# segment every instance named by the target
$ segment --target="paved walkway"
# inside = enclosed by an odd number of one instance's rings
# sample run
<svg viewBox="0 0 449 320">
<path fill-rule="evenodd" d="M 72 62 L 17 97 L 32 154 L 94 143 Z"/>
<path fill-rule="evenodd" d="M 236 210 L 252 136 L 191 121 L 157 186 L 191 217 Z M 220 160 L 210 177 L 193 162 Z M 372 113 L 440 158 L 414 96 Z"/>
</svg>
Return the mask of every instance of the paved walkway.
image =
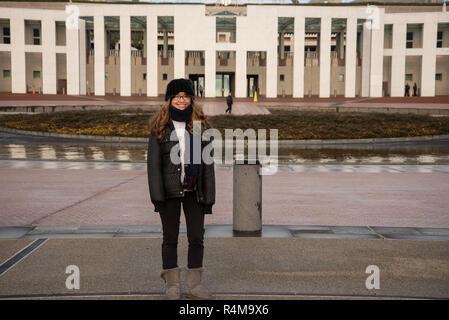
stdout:
<svg viewBox="0 0 449 320">
<path fill-rule="evenodd" d="M 216 167 L 217 197 L 214 214 L 206 217 L 204 285 L 219 299 L 334 299 L 449 298 L 449 185 L 447 165 L 365 164 L 282 164 L 277 175 L 263 176 L 262 231 L 260 236 L 245 237 L 232 231 L 232 166 L 220 165 Z M 160 221 L 149 200 L 145 163 L 91 161 L 31 160 L 0 160 L 0 299 L 16 298 L 35 299 L 162 299 L 163 285 L 159 275 L 161 267 L 161 230 Z M 77 266 L 80 273 L 80 289 L 71 290 L 66 287 L 67 266 Z M 179 265 L 185 266 L 188 251 L 183 216 L 179 244 Z M 380 289 L 368 289 L 366 285 L 370 266 L 379 268 Z M 325 103 L 340 105 L 349 100 L 336 98 Z M 219 101 L 210 101 L 213 111 L 221 107 Z M 120 106 L 133 101 L 120 97 Z M 109 103 L 117 105 L 114 98 L 107 97 Z M 436 104 L 447 101 L 434 99 Z"/>
<path fill-rule="evenodd" d="M 381 166 L 353 166 L 351 170 L 345 165 L 323 166 L 325 173 L 306 166 L 299 166 L 297 171 L 280 171 L 275 176 L 263 176 L 263 229 L 260 237 L 245 237 L 232 231 L 232 172 L 229 167 L 216 167 L 217 201 L 212 215 L 206 217 L 204 285 L 219 299 L 380 299 L 449 298 L 449 223 L 447 194 L 449 190 L 447 165 L 430 166 L 428 172 L 418 165 L 416 171 L 409 171 L 407 166 L 389 166 L 391 171 L 370 172 L 369 168 L 378 170 Z M 161 267 L 160 247 L 161 243 L 160 221 L 149 201 L 145 169 L 136 164 L 125 170 L 104 163 L 102 169 L 86 166 L 89 162 L 52 161 L 57 167 L 34 166 L 38 161 L 8 160 L 0 169 L 0 201 L 2 205 L 0 219 L 0 277 L 0 299 L 65 299 L 162 299 L 163 285 L 159 275 Z M 67 289 L 67 266 L 78 266 L 81 289 Z M 179 264 L 185 267 L 187 252 L 184 218 L 183 217 L 179 245 Z M 380 289 L 367 289 L 366 282 L 371 273 L 367 268 L 374 265 L 379 269 Z M 69 165 L 62 170 L 59 165 Z"/>
<path fill-rule="evenodd" d="M 449 96 L 439 96 L 437 97 L 394 97 L 372 98 L 319 98 L 315 97 L 298 99 L 290 98 L 260 98 L 256 104 L 251 98 L 234 98 L 233 114 L 265 114 L 269 113 L 266 107 L 309 108 L 315 109 L 326 108 L 353 111 L 373 111 L 386 108 L 390 112 L 395 110 L 405 112 L 420 112 L 416 110 L 431 110 L 433 114 L 449 114 Z M 150 107 L 157 107 L 164 103 L 163 98 L 159 97 L 134 96 L 126 97 L 108 95 L 104 96 L 84 96 L 35 94 L 22 94 L 0 93 L 0 112 L 13 111 L 10 107 L 20 107 L 57 106 L 62 109 L 75 106 L 97 107 L 101 105 L 107 107 L 145 106 Z M 202 106 L 207 115 L 225 114 L 226 104 L 224 98 L 197 98 L 198 103 Z M 24 109 L 23 111 L 32 111 L 32 109 Z"/>
<path fill-rule="evenodd" d="M 449 257 L 446 241 L 385 240 L 357 239 L 337 239 L 271 238 L 205 238 L 205 248 L 203 285 L 218 299 L 316 299 L 449 298 Z M 163 283 L 159 275 L 161 270 L 160 238 L 70 239 L 43 239 L 0 240 L 0 299 L 14 298 L 57 299 L 68 298 L 89 299 L 162 299 Z M 79 289 L 67 289 L 66 282 L 72 271 L 66 269 L 70 266 L 76 266 L 79 273 Z M 372 272 L 369 266 L 377 267 L 379 278 L 379 289 L 367 289 L 366 284 Z M 179 266 L 185 266 L 187 254 L 186 237 L 181 237 L 179 243 Z"/>
<path fill-rule="evenodd" d="M 276 175 L 262 177 L 263 185 L 262 222 L 267 225 L 385 226 L 449 228 L 449 200 L 448 165 L 425 166 L 341 165 L 284 166 Z M 41 164 L 33 160 L 29 163 L 8 161 L 0 169 L 0 200 L 2 207 L 0 226 L 55 226 L 160 225 L 160 218 L 154 213 L 149 197 L 145 165 L 95 163 L 81 162 L 52 162 Z M 233 181 L 232 166 L 217 166 L 216 174 L 217 188 L 217 199 L 213 214 L 206 217 L 206 224 L 217 225 L 232 225 Z M 61 168 L 57 163 L 65 164 Z"/>
</svg>

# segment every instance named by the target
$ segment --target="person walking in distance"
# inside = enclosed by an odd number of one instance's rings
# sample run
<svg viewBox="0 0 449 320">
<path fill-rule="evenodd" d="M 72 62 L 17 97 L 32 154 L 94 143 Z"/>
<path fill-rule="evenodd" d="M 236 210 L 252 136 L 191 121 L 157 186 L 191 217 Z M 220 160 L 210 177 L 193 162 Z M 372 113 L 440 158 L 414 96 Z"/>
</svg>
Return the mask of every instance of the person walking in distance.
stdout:
<svg viewBox="0 0 449 320">
<path fill-rule="evenodd" d="M 229 110 L 229 114 L 233 113 L 232 112 L 232 107 L 233 101 L 231 92 L 229 92 L 227 98 L 226 97 L 227 108 L 225 112 L 225 115 Z"/>
<path fill-rule="evenodd" d="M 178 266 L 177 251 L 181 208 L 182 204 L 186 222 L 188 243 L 188 264 L 185 270 L 186 295 L 191 298 L 200 299 L 209 299 L 213 298 L 201 284 L 203 270 L 204 236 L 204 215 L 212 213 L 212 207 L 215 202 L 215 185 L 214 162 L 207 164 L 201 155 L 204 148 L 209 147 L 210 141 L 201 141 L 201 148 L 194 146 L 194 138 L 201 138 L 197 136 L 199 130 L 193 130 L 193 121 L 201 122 L 201 135 L 210 125 L 201 108 L 194 102 L 194 91 L 190 82 L 185 79 L 174 79 L 167 85 L 164 106 L 150 119 L 150 131 L 147 162 L 147 168 L 150 198 L 161 219 L 163 232 L 162 251 L 162 269 L 161 276 L 165 282 L 166 299 L 181 299 L 181 272 L 185 269 Z M 172 161 L 174 154 L 178 155 L 177 161 Z M 213 148 L 209 154 L 213 158 Z M 194 153 L 202 152 L 194 158 Z"/>
<path fill-rule="evenodd" d="M 405 88 L 405 92 L 404 96 L 408 97 L 409 95 L 410 97 L 410 87 L 408 83 L 406 83 Z"/>
</svg>

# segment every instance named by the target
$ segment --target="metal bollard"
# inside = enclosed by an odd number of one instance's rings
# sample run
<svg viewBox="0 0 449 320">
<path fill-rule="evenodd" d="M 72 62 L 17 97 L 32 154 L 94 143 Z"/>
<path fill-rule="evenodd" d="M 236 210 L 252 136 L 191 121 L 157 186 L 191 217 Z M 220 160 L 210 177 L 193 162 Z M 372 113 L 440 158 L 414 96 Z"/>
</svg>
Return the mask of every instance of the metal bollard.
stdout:
<svg viewBox="0 0 449 320">
<path fill-rule="evenodd" d="M 260 175 L 261 163 L 257 160 L 250 163 L 247 158 L 239 163 L 234 162 L 233 171 L 233 230 L 235 235 L 261 235 L 262 225 L 262 176 Z"/>
</svg>

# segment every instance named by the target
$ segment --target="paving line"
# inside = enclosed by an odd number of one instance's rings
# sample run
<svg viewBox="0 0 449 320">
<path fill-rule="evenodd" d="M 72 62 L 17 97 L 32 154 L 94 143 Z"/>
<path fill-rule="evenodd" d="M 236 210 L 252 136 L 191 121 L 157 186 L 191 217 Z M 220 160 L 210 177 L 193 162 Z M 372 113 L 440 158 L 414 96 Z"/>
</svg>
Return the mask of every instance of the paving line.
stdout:
<svg viewBox="0 0 449 320">
<path fill-rule="evenodd" d="M 390 295 L 366 294 L 322 293 L 290 292 L 210 292 L 216 298 L 222 296 L 229 296 L 248 297 L 248 301 L 253 297 L 266 297 L 270 298 L 301 297 L 332 298 L 348 298 L 381 299 L 416 299 L 421 300 L 425 299 L 436 300 L 448 300 L 449 297 L 418 296 L 408 295 Z M 84 293 L 53 293 L 49 294 L 45 293 L 0 295 L 0 299 L 12 299 L 65 298 L 77 298 L 114 297 L 120 297 L 147 296 L 160 297 L 161 300 L 165 300 L 165 294 L 161 292 L 86 292 Z"/>
<path fill-rule="evenodd" d="M 37 249 L 47 241 L 49 239 L 43 238 L 39 238 L 17 253 L 2 264 L 0 266 L 0 276 L 1 276 L 16 265 L 30 254 Z"/>
<path fill-rule="evenodd" d="M 295 173 L 310 172 L 326 173 L 331 172 L 362 173 L 438 173 L 449 174 L 449 164 L 436 164 L 432 165 L 424 164 L 417 165 L 413 164 L 387 164 L 343 164 L 339 163 L 325 164 L 307 163 L 298 165 L 280 163 L 278 166 L 278 171 Z M 29 160 L 17 159 L 13 160 L 0 158 L 0 168 L 9 168 L 16 169 L 21 168 L 50 169 L 89 170 L 94 169 L 105 170 L 131 170 L 146 171 L 146 162 L 110 161 L 86 161 L 82 160 L 78 161 L 54 160 Z M 233 169 L 232 165 L 223 165 L 215 163 L 215 170 L 232 171 Z"/>
</svg>

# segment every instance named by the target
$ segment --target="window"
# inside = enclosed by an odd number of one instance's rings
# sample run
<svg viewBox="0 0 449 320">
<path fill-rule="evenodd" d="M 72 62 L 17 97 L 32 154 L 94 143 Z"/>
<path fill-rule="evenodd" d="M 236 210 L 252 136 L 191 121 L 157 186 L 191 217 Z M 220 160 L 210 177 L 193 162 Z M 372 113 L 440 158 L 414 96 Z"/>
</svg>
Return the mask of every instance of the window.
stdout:
<svg viewBox="0 0 449 320">
<path fill-rule="evenodd" d="M 163 75 L 163 79 L 161 80 L 167 80 L 167 75 L 165 72 Z"/>
<path fill-rule="evenodd" d="M 109 79 L 109 75 L 108 72 L 105 72 L 105 79 Z"/>
<path fill-rule="evenodd" d="M 339 82 L 343 82 L 344 80 L 344 74 L 339 74 L 338 82 L 339 80 Z"/>
<path fill-rule="evenodd" d="M 36 45 L 40 45 L 40 29 L 36 28 L 34 28 L 33 31 L 33 44 Z"/>
<path fill-rule="evenodd" d="M 33 78 L 40 78 L 40 71 L 33 71 Z"/>
<path fill-rule="evenodd" d="M 12 43 L 10 41 L 10 28 L 8 27 L 4 27 L 3 30 L 3 42 L 4 44 L 8 44 Z"/>
<path fill-rule="evenodd" d="M 441 81 L 442 79 L 442 74 L 441 73 L 437 73 L 435 76 L 435 80 L 437 81 Z"/>
<path fill-rule="evenodd" d="M 437 33 L 437 48 L 442 48 L 443 46 L 443 33 L 444 32 L 440 31 L 438 32 Z"/>
<path fill-rule="evenodd" d="M 413 75 L 411 74 L 406 74 L 405 76 L 405 80 L 408 81 L 412 81 L 413 79 Z"/>
<path fill-rule="evenodd" d="M 285 78 L 284 75 L 285 74 L 280 74 L 280 81 L 283 82 Z"/>
<path fill-rule="evenodd" d="M 406 48 L 413 48 L 413 32 L 407 32 L 406 43 Z"/>
<path fill-rule="evenodd" d="M 236 17 L 222 16 L 216 16 L 216 42 L 236 43 Z"/>
<path fill-rule="evenodd" d="M 3 78 L 8 78 L 12 75 L 10 75 L 10 70 L 3 70 Z"/>
<path fill-rule="evenodd" d="M 145 73 L 143 73 L 143 80 L 147 80 L 146 79 L 147 74 Z"/>
</svg>

